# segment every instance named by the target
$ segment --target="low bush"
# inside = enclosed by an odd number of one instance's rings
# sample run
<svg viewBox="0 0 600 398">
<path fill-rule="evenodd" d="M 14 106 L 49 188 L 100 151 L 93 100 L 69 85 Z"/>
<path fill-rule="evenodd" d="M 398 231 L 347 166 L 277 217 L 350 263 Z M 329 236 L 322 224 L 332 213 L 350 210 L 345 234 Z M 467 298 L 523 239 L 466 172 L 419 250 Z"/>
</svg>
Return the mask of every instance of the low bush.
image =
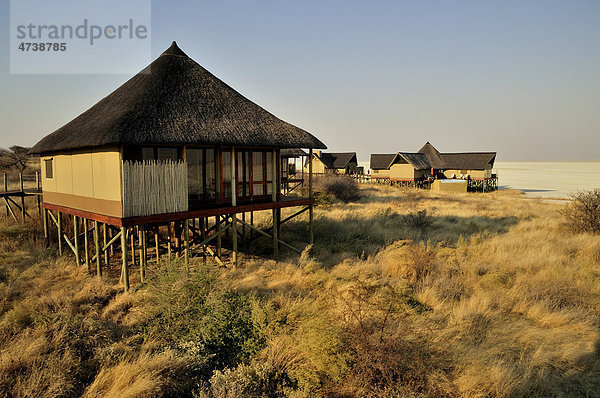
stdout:
<svg viewBox="0 0 600 398">
<path fill-rule="evenodd" d="M 333 174 L 327 174 L 317 178 L 315 182 L 315 192 L 320 194 L 331 195 L 342 202 L 346 203 L 357 200 L 361 197 L 358 185 L 352 177 Z"/>
<path fill-rule="evenodd" d="M 574 232 L 588 232 L 596 234 L 600 234 L 600 189 L 593 189 L 595 190 L 581 192 L 571 195 L 571 201 L 561 212 L 563 216 L 565 226 Z"/>
<path fill-rule="evenodd" d="M 411 228 L 416 230 L 423 231 L 430 227 L 433 223 L 433 216 L 432 216 L 426 212 L 428 211 L 424 209 L 416 212 L 411 212 L 407 214 L 403 215 L 403 219 L 406 224 Z"/>
</svg>

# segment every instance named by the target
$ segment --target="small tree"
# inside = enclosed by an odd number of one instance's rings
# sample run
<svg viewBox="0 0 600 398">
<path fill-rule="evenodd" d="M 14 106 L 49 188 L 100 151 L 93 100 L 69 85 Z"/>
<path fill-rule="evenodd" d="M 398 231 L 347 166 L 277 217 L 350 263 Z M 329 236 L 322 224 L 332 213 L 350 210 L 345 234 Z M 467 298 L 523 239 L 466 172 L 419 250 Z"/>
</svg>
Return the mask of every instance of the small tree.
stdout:
<svg viewBox="0 0 600 398">
<path fill-rule="evenodd" d="M 27 164 L 30 158 L 29 151 L 30 148 L 14 145 L 6 149 L 0 149 L 0 168 L 6 169 L 17 168 L 19 172 L 23 172 L 27 168 Z"/>
<path fill-rule="evenodd" d="M 597 188 L 593 190 L 580 192 L 571 195 L 571 200 L 561 212 L 564 218 L 564 223 L 568 228 L 574 232 L 588 232 L 600 234 L 600 189 Z"/>
</svg>

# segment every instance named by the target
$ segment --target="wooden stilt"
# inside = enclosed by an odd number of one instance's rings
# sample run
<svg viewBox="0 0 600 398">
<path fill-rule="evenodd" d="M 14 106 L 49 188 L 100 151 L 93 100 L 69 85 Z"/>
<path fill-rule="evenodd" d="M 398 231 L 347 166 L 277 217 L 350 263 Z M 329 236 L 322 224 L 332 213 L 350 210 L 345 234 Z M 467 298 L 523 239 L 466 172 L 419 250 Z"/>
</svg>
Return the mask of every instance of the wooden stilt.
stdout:
<svg viewBox="0 0 600 398">
<path fill-rule="evenodd" d="M 124 291 L 127 292 L 129 289 L 129 269 L 127 257 L 127 232 L 125 227 L 121 227 L 121 234 L 122 268 L 122 275 L 124 287 Z"/>
<path fill-rule="evenodd" d="M 96 254 L 95 258 L 96 262 L 97 276 L 101 278 L 102 274 L 101 257 L 102 249 L 100 245 L 100 234 L 98 221 L 94 221 L 94 244 L 96 248 Z"/>
<path fill-rule="evenodd" d="M 39 195 L 34 195 L 36 196 L 38 211 L 39 215 L 42 215 L 41 200 L 41 196 Z M 39 172 L 36 171 L 35 175 L 36 177 L 36 187 L 39 191 L 41 189 Z"/>
<path fill-rule="evenodd" d="M 80 266 L 81 262 L 80 261 L 79 242 L 78 223 L 78 218 L 80 217 L 74 216 L 73 217 L 73 227 L 74 235 L 73 239 L 74 243 L 74 252 L 77 266 Z"/>
<path fill-rule="evenodd" d="M 23 172 L 19 173 L 20 182 L 21 200 L 21 201 L 22 221 L 25 222 L 26 215 L 25 204 L 24 188 L 23 177 Z"/>
<path fill-rule="evenodd" d="M 108 227 L 106 223 L 103 223 L 103 249 L 104 259 L 104 263 L 107 267 L 109 264 L 109 254 L 107 246 L 107 236 L 108 230 L 107 232 Z"/>
<path fill-rule="evenodd" d="M 242 233 L 244 250 L 247 250 L 247 228 L 245 224 L 244 224 L 242 224 Z M 246 221 L 246 214 L 244 211 L 242 214 L 242 221 L 245 223 Z"/>
<path fill-rule="evenodd" d="M 112 243 L 111 245 L 110 243 L 110 256 L 113 256 L 114 254 L 114 244 L 116 243 Z M 110 240 L 112 241 L 113 235 L 113 231 L 110 227 L 108 231 L 108 232 Z"/>
<path fill-rule="evenodd" d="M 7 175 L 5 172 L 3 175 L 4 189 L 4 191 L 7 192 L 8 190 L 8 186 Z M 7 201 L 5 199 L 6 203 L 6 215 L 8 218 L 9 214 L 9 205 Z"/>
<path fill-rule="evenodd" d="M 132 262 L 132 266 L 135 266 L 136 262 L 135 253 L 135 231 L 136 230 L 132 229 L 131 234 L 131 252 Z"/>
<path fill-rule="evenodd" d="M 47 209 L 43 209 L 43 213 L 42 215 L 43 221 L 44 237 L 44 241 L 45 247 L 49 247 L 49 239 L 48 220 L 48 211 Z"/>
<path fill-rule="evenodd" d="M 235 147 L 232 147 L 231 152 L 231 193 L 232 207 L 237 206 L 237 191 L 236 168 L 236 152 Z M 232 216 L 232 251 L 233 249 L 232 258 L 232 263 L 233 267 L 237 267 L 238 259 L 238 251 L 237 228 L 237 220 L 235 212 Z M 275 162 L 273 166 L 275 169 Z"/>
<path fill-rule="evenodd" d="M 88 221 L 85 217 L 83 221 L 84 235 L 84 258 L 86 267 L 89 273 L 91 271 L 90 268 L 89 246 L 89 241 L 88 237 L 89 233 L 88 228 Z"/>
<path fill-rule="evenodd" d="M 184 251 L 184 260 L 186 268 L 186 271 L 190 272 L 189 271 L 189 220 L 185 219 L 183 223 L 183 229 Z"/>
<path fill-rule="evenodd" d="M 215 216 L 215 220 L 216 230 L 218 233 L 218 235 L 216 239 L 216 247 L 217 255 L 220 259 L 221 255 L 222 242 L 221 233 L 221 216 L 217 215 L 219 216 Z"/>
<path fill-rule="evenodd" d="M 272 214 L 273 212 L 273 220 L 272 237 L 273 245 L 274 257 L 277 262 L 279 259 L 278 229 L 277 226 L 277 209 L 273 209 Z"/>
<path fill-rule="evenodd" d="M 155 245 L 156 263 L 158 264 L 160 263 L 159 244 L 159 236 L 158 232 L 159 232 L 158 226 L 156 227 L 156 231 L 154 234 Z"/>
<path fill-rule="evenodd" d="M 141 232 L 141 238 L 140 261 L 140 279 L 143 284 L 143 281 L 144 283 L 147 264 L 147 249 L 146 234 L 146 230 L 144 225 L 143 224 L 140 228 Z"/>
<path fill-rule="evenodd" d="M 63 238 L 62 237 L 62 213 L 59 211 L 57 214 L 57 227 L 58 247 L 58 251 L 59 255 L 63 255 L 62 242 Z"/>
<path fill-rule="evenodd" d="M 313 199 L 313 161 L 312 163 L 313 155 L 313 151 L 311 147 L 309 150 L 309 198 Z M 309 210 L 309 243 L 312 244 L 314 243 L 314 213 L 313 206 L 311 203 Z"/>
</svg>

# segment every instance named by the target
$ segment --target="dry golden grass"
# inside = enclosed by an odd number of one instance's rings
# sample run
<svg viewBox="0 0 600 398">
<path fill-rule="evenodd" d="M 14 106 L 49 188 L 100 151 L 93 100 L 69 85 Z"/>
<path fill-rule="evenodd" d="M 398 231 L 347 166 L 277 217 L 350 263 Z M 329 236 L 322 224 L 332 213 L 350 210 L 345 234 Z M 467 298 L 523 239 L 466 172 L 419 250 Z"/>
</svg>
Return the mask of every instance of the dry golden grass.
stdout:
<svg viewBox="0 0 600 398">
<path fill-rule="evenodd" d="M 316 208 L 315 245 L 306 247 L 307 217 L 306 213 L 281 227 L 284 241 L 305 249 L 301 256 L 282 249 L 282 262 L 270 260 L 270 240 L 258 238 L 237 269 L 214 269 L 214 274 L 198 261 L 193 264 L 191 277 L 165 265 L 149 271 L 151 282 L 128 294 L 120 294 L 117 277 L 100 280 L 73 266 L 69 256 L 56 260 L 52 251 L 43 250 L 32 226 L 17 229 L 8 222 L 0 225 L 0 390 L 7 396 L 203 396 L 214 397 L 257 396 L 371 396 L 560 397 L 600 395 L 600 241 L 597 235 L 570 233 L 563 228 L 559 211 L 563 203 L 528 199 L 510 191 L 481 194 L 446 195 L 417 190 L 401 190 L 377 185 L 361 187 L 363 196 L 355 202 L 325 204 Z M 244 354 L 227 351 L 227 364 L 214 357 L 231 343 L 218 337 L 235 338 Z M 161 336 L 161 319 L 155 308 L 169 309 L 168 326 L 176 335 Z M 413 222 L 410 215 L 426 209 L 427 223 Z M 255 215 L 255 222 L 268 228 L 269 213 Z M 238 310 L 246 314 L 231 324 Z"/>
</svg>

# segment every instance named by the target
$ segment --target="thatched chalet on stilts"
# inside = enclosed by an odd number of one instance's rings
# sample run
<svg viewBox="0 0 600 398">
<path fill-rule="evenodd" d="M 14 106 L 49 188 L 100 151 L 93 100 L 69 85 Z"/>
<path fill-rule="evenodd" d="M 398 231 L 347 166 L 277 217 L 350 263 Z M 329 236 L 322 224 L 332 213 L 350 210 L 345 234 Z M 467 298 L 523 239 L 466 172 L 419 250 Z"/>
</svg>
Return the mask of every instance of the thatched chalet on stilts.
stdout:
<svg viewBox="0 0 600 398">
<path fill-rule="evenodd" d="M 174 43 L 145 69 L 79 116 L 43 139 L 31 151 L 41 157 L 45 237 L 57 230 L 59 253 L 67 246 L 74 252 L 77 263 L 95 264 L 99 276 L 102 272 L 102 263 L 108 264 L 110 253 L 119 248 L 122 254 L 122 277 L 125 290 L 129 289 L 129 265 L 139 264 L 142 281 L 149 256 L 158 262 L 161 255 L 183 254 L 187 266 L 191 254 L 211 255 L 221 265 L 221 238 L 226 232 L 231 234 L 232 264 L 237 264 L 238 236 L 246 238 L 246 230 L 271 237 L 276 258 L 279 245 L 298 250 L 279 239 L 280 211 L 286 207 L 302 207 L 296 214 L 309 211 L 309 242 L 313 242 L 313 219 L 312 172 L 308 172 L 309 197 L 296 197 L 282 194 L 282 181 L 287 175 L 281 155 L 283 148 L 306 148 L 310 152 L 327 147 L 311 134 L 281 120 L 237 92 L 190 58 Z M 253 211 L 273 210 L 273 228 L 265 231 L 256 228 L 252 221 Z M 64 230 L 64 216 L 72 217 L 73 231 Z M 246 213 L 250 213 L 250 223 L 246 219 Z"/>
</svg>

